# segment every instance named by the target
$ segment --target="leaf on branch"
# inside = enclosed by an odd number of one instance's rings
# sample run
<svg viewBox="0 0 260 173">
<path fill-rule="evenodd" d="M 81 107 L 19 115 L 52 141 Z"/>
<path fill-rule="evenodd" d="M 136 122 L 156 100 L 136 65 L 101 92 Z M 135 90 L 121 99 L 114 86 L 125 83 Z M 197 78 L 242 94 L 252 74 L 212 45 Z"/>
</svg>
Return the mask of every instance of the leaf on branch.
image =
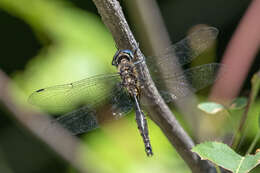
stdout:
<svg viewBox="0 0 260 173">
<path fill-rule="evenodd" d="M 255 167 L 260 163 L 260 152 L 259 152 L 254 155 L 247 155 L 243 157 L 238 154 L 234 151 L 227 145 L 219 142 L 204 142 L 206 143 L 199 144 L 192 148 L 192 151 L 198 154 L 202 159 L 203 160 L 208 160 L 219 166 L 223 167 L 223 168 L 233 172 L 234 173 L 246 173 L 253 169 Z"/>
<path fill-rule="evenodd" d="M 208 114 L 216 114 L 226 109 L 225 108 L 223 105 L 213 102 L 205 102 L 198 104 L 198 106 L 197 107 L 204 112 Z"/>
<path fill-rule="evenodd" d="M 231 104 L 230 103 L 229 109 L 233 110 L 242 109 L 246 107 L 248 99 L 247 101 L 247 98 L 243 97 L 239 97 L 239 98 L 234 99 Z"/>
</svg>

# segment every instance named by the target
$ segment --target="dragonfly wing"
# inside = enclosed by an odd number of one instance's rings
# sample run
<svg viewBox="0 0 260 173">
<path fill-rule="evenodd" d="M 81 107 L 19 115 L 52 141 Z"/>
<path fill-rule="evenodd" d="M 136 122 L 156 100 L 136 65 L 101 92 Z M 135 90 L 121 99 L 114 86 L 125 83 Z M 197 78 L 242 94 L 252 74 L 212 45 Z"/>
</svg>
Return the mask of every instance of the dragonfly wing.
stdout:
<svg viewBox="0 0 260 173">
<path fill-rule="evenodd" d="M 210 64 L 206 64 L 192 68 L 186 70 L 181 73 L 177 74 L 173 73 L 170 75 L 163 78 L 165 86 L 168 86 L 166 90 L 161 81 L 158 80 L 154 82 L 160 92 L 161 96 L 164 98 L 165 102 L 171 102 L 177 99 L 179 99 L 206 87 L 211 84 L 216 80 L 216 76 L 218 69 L 223 65 L 216 63 L 212 63 Z"/>
<path fill-rule="evenodd" d="M 63 127 L 67 129 L 74 135 L 75 135 L 87 132 L 97 128 L 102 124 L 112 120 L 116 120 L 122 117 L 132 110 L 133 104 L 132 102 L 123 88 L 119 87 L 117 87 L 110 94 L 106 99 L 106 105 L 102 107 L 99 107 L 93 103 L 90 108 L 89 106 L 85 106 L 74 111 L 68 113 L 56 119 L 56 122 L 60 123 Z"/>
<path fill-rule="evenodd" d="M 45 110 L 45 109 L 53 111 L 63 111 L 65 112 L 81 105 L 88 105 L 95 104 L 103 99 L 108 96 L 113 87 L 119 82 L 120 82 L 120 78 L 118 74 L 107 74 L 105 75 L 99 75 L 81 80 L 76 82 L 71 83 L 62 85 L 58 85 L 46 88 L 40 89 L 36 91 L 31 94 L 28 100 L 31 104 L 35 105 Z"/>
<path fill-rule="evenodd" d="M 53 126 L 57 123 L 61 124 L 61 125 L 72 133 L 72 135 L 75 135 L 90 131 L 95 129 L 99 127 L 98 121 L 96 116 L 95 111 L 92 110 L 87 107 L 83 107 L 81 108 L 69 113 L 62 116 L 53 121 Z"/>
<path fill-rule="evenodd" d="M 148 66 L 151 73 L 155 75 L 160 72 L 160 69 L 171 68 L 163 71 L 167 71 L 171 72 L 176 66 L 184 65 L 189 63 L 195 58 L 203 52 L 212 45 L 218 34 L 218 29 L 214 27 L 203 27 L 193 32 L 183 39 L 168 48 L 163 52 L 155 56 L 147 57 L 146 60 Z"/>
<path fill-rule="evenodd" d="M 58 113 L 69 112 L 56 119 L 50 128 L 55 127 L 55 123 L 59 123 L 66 128 L 73 134 L 78 134 L 86 132 L 92 130 L 96 128 L 101 124 L 109 120 L 117 119 L 123 116 L 132 109 L 131 101 L 128 96 L 125 90 L 121 87 L 120 82 L 120 76 L 117 74 L 107 74 L 105 75 L 100 75 L 85 79 L 75 82 L 63 85 L 59 85 L 38 90 L 31 94 L 29 98 L 29 102 L 44 109 L 49 109 L 54 110 L 60 112 Z"/>
</svg>

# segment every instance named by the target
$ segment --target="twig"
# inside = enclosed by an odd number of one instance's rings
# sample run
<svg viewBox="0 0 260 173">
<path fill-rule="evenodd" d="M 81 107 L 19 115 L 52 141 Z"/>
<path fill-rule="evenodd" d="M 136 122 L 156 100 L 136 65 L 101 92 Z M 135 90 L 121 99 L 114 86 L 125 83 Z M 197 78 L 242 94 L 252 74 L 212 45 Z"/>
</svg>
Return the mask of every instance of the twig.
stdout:
<svg viewBox="0 0 260 173">
<path fill-rule="evenodd" d="M 151 101 L 154 106 L 152 108 L 154 114 L 150 114 L 151 119 L 159 126 L 180 155 L 194 173 L 210 172 L 209 171 L 210 168 L 212 171 L 212 165 L 205 161 L 201 161 L 199 157 L 194 153 L 191 152 L 191 148 L 195 145 L 192 140 L 180 125 L 168 107 L 163 100 L 155 87 L 145 63 L 141 63 L 139 71 L 139 75 L 143 76 L 145 80 L 144 82 L 145 86 L 144 94 Z M 93 0 L 104 23 L 110 31 L 119 49 L 126 49 L 135 50 L 138 46 L 138 45 L 127 23 L 118 0 Z M 144 58 L 142 53 L 138 48 L 137 53 L 137 57 L 140 59 Z"/>
<path fill-rule="evenodd" d="M 246 124 L 247 120 L 249 117 L 249 113 L 253 104 L 255 101 L 257 95 L 258 95 L 260 87 L 260 71 L 256 72 L 258 73 L 255 73 L 251 80 L 251 83 L 252 87 L 250 93 L 250 94 L 246 107 L 240 120 L 239 126 L 236 132 L 233 136 L 231 142 L 232 148 L 235 149 L 236 149 L 238 143 L 243 135 L 245 135 L 246 131 Z"/>
<path fill-rule="evenodd" d="M 250 154 L 253 150 L 258 141 L 260 137 L 260 131 L 258 128 L 258 131 L 255 137 L 254 138 L 254 139 L 251 144 L 246 153 L 246 155 Z"/>
</svg>

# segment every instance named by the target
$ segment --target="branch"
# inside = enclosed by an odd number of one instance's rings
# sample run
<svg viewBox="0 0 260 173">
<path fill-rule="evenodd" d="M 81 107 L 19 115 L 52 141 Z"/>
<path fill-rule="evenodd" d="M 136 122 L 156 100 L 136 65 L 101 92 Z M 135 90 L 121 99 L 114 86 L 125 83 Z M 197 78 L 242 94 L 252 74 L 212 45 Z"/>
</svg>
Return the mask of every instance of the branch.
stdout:
<svg viewBox="0 0 260 173">
<path fill-rule="evenodd" d="M 153 106 L 152 108 L 153 112 L 150 116 L 153 121 L 158 125 L 171 143 L 183 159 L 194 173 L 209 172 L 210 168 L 212 171 L 212 166 L 206 161 L 201 161 L 199 157 L 194 153 L 191 152 L 191 148 L 195 145 L 192 140 L 180 125 L 171 111 L 165 103 L 161 97 L 154 84 L 150 76 L 149 72 L 145 63 L 142 63 L 138 70 L 139 75 L 145 79 L 144 84 L 146 89 L 142 91 L 148 99 L 152 102 Z M 126 49 L 135 50 L 138 46 L 138 45 L 128 25 L 123 13 L 120 5 L 117 0 L 93 0 L 104 23 L 110 31 L 119 49 Z M 142 53 L 139 48 L 136 53 L 138 59 L 144 58 Z"/>
</svg>

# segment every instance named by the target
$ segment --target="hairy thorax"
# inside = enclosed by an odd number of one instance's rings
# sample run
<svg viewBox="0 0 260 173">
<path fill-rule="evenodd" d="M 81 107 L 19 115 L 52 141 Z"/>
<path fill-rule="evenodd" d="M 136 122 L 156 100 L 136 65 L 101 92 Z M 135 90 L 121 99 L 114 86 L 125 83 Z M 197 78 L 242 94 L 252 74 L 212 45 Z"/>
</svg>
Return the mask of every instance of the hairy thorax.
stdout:
<svg viewBox="0 0 260 173">
<path fill-rule="evenodd" d="M 125 87 L 131 96 L 137 95 L 135 96 L 139 97 L 139 90 L 138 73 L 137 73 L 135 65 L 131 62 L 126 59 L 122 59 L 119 65 L 118 66 L 118 71 L 121 77 L 122 81 L 123 88 L 124 87 Z"/>
</svg>

